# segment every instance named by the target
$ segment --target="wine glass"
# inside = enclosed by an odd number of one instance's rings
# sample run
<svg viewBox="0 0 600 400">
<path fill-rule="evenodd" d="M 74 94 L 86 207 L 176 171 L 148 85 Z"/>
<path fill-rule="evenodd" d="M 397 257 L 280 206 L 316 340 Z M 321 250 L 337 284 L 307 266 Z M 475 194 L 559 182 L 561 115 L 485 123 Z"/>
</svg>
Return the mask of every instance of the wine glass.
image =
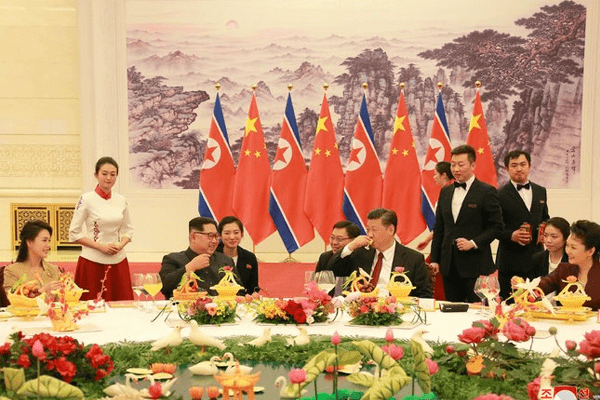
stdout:
<svg viewBox="0 0 600 400">
<path fill-rule="evenodd" d="M 479 316 L 480 315 L 486 314 L 484 310 L 485 306 L 486 297 L 485 293 L 487 285 L 487 276 L 481 275 L 477 278 L 477 279 L 474 286 L 474 291 L 477 296 L 481 299 L 482 306 L 478 312 Z"/>
<path fill-rule="evenodd" d="M 143 286 L 147 293 L 147 294 L 151 296 L 154 309 L 156 309 L 155 297 L 158 292 L 162 289 L 162 282 L 159 273 L 147 273 L 144 278 L 144 282 Z M 152 311 L 151 309 L 147 311 Z"/>
<path fill-rule="evenodd" d="M 304 278 L 304 285 L 307 286 L 310 282 L 314 281 L 317 273 L 313 271 L 305 271 Z"/>
<path fill-rule="evenodd" d="M 326 270 L 315 273 L 314 280 L 316 282 L 320 289 L 324 290 L 329 293 L 333 289 L 335 288 L 336 284 L 336 279 L 333 272 L 329 270 Z"/>
<path fill-rule="evenodd" d="M 487 297 L 490 308 L 490 313 L 493 313 L 494 310 L 491 309 L 492 305 L 492 301 L 496 299 L 500 292 L 500 286 L 499 281 L 497 276 L 493 275 L 488 275 L 486 281 L 487 285 L 486 286 L 486 290 L 483 294 Z"/>
<path fill-rule="evenodd" d="M 141 302 L 142 295 L 146 296 L 147 295 L 145 290 L 143 286 L 144 286 L 144 274 L 141 273 L 137 273 L 132 275 L 132 288 L 134 292 L 137 296 L 136 308 L 142 308 L 143 310 L 143 305 Z"/>
</svg>

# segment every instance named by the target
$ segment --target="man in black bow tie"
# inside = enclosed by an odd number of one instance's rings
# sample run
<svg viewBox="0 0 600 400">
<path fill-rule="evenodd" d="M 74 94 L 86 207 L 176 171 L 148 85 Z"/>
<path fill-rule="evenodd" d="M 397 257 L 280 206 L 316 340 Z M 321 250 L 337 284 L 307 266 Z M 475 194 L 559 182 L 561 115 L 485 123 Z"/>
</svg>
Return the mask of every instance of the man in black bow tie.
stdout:
<svg viewBox="0 0 600 400">
<path fill-rule="evenodd" d="M 542 242 L 538 243 L 538 237 L 540 224 L 549 219 L 546 188 L 529 181 L 529 176 L 531 165 L 531 155 L 525 151 L 513 150 L 507 154 L 504 160 L 505 166 L 510 177 L 510 181 L 498 190 L 505 227 L 500 236 L 496 263 L 499 273 L 499 280 L 501 287 L 501 296 L 506 299 L 510 294 L 511 289 L 510 280 L 515 275 L 525 278 L 535 278 L 531 262 L 532 255 L 536 252 L 543 250 Z"/>
<path fill-rule="evenodd" d="M 490 244 L 499 235 L 503 228 L 501 210 L 496 189 L 490 185 L 476 179 L 474 173 L 476 154 L 474 149 L 468 145 L 460 145 L 451 151 L 451 170 L 456 180 L 455 184 L 442 188 L 436 210 L 436 221 L 433 231 L 434 236 L 431 249 L 431 265 L 435 268 L 439 268 L 443 278 L 446 300 L 459 302 L 464 301 L 475 302 L 479 300 L 473 289 L 476 280 L 479 275 L 489 275 L 495 271 Z"/>
</svg>

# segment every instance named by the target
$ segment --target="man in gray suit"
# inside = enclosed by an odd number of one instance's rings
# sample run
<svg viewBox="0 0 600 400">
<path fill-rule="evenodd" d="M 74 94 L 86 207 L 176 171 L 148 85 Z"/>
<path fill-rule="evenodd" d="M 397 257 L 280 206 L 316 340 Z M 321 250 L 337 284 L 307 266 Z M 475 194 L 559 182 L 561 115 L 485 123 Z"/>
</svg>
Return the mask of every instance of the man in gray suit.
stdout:
<svg viewBox="0 0 600 400">
<path fill-rule="evenodd" d="M 218 271 L 223 267 L 228 266 L 233 268 L 238 285 L 240 281 L 233 260 L 229 257 L 219 252 L 215 252 L 219 239 L 217 231 L 217 224 L 214 220 L 204 217 L 197 217 L 189 221 L 189 246 L 187 250 L 168 254 L 163 257 L 160 274 L 163 285 L 162 292 L 167 299 L 172 297 L 174 288 L 176 289 L 185 273 L 194 272 L 202 281 L 198 282 L 200 290 L 206 291 L 211 295 L 217 295 L 216 291 L 209 288 L 219 283 L 224 274 Z"/>
</svg>

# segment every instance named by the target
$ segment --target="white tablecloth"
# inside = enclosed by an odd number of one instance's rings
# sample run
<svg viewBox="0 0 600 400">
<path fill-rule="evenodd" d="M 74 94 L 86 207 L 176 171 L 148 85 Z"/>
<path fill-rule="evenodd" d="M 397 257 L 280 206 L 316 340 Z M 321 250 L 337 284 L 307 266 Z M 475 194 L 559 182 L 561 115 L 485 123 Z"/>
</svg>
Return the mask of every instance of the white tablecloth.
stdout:
<svg viewBox="0 0 600 400">
<path fill-rule="evenodd" d="M 164 337 L 172 331 L 171 326 L 162 315 L 154 322 L 150 321 L 156 316 L 156 312 L 148 313 L 132 308 L 107 308 L 105 313 L 91 313 L 79 322 L 82 327 L 81 331 L 68 332 L 63 334 L 71 336 L 86 344 L 96 343 L 101 344 L 123 341 L 143 341 L 154 340 Z M 457 335 L 470 326 L 472 322 L 482 318 L 474 309 L 467 312 L 457 313 L 427 312 L 427 321 L 425 339 L 434 342 L 458 342 Z M 348 314 L 344 314 L 331 323 L 305 326 L 310 335 L 331 335 L 336 331 L 343 336 L 350 337 L 354 336 L 380 338 L 384 338 L 387 327 L 374 327 L 350 326 Z M 557 327 L 559 344 L 564 345 L 565 340 L 573 340 L 579 343 L 583 338 L 584 333 L 600 328 L 594 316 L 585 322 L 566 323 L 554 320 L 536 320 L 529 322 L 540 332 L 546 331 L 552 326 Z M 210 336 L 223 337 L 242 335 L 260 336 L 266 326 L 254 323 L 248 315 L 236 324 L 219 326 L 201 326 L 202 331 Z M 51 331 L 51 323 L 47 317 L 38 317 L 31 321 L 25 321 L 19 318 L 0 319 L 0 344 L 8 340 L 8 335 L 17 330 L 44 330 L 56 335 L 61 335 Z M 272 335 L 296 336 L 299 332 L 295 325 L 270 325 Z M 533 345 L 535 351 L 548 353 L 555 347 L 554 338 L 548 337 L 543 339 L 535 339 Z M 394 328 L 395 339 L 409 339 L 416 329 Z M 185 338 L 189 333 L 189 328 L 184 328 L 181 333 Z M 523 348 L 529 348 L 530 342 L 518 345 Z M 180 321 L 177 316 L 173 315 L 169 318 L 176 322 Z M 410 321 L 412 314 L 406 314 L 404 319 Z"/>
</svg>

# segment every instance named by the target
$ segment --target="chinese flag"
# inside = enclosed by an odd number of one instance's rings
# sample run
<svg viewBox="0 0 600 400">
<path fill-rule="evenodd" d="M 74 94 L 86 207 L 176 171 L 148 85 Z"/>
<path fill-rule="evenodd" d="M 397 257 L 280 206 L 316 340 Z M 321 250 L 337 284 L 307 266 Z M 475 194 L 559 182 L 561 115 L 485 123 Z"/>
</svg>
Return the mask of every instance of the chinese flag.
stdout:
<svg viewBox="0 0 600 400">
<path fill-rule="evenodd" d="M 451 157 L 451 149 L 449 131 L 442 99 L 442 93 L 440 89 L 436 107 L 432 130 L 421 176 L 422 182 L 422 214 L 426 222 L 429 229 L 432 230 L 435 223 L 435 213 L 440 191 L 441 188 L 435 183 L 433 176 L 436 164 L 441 161 L 450 161 Z"/>
<path fill-rule="evenodd" d="M 470 122 L 469 131 L 467 139 L 467 143 L 475 149 L 477 157 L 476 160 L 476 167 L 474 171 L 475 175 L 478 179 L 495 187 L 498 187 L 497 176 L 493 156 L 491 150 L 488 134 L 478 87 L 474 103 L 473 114 Z"/>
<path fill-rule="evenodd" d="M 380 165 L 375 149 L 374 138 L 366 103 L 366 97 L 364 94 L 347 164 L 347 170 L 345 178 L 343 211 L 347 219 L 358 225 L 362 233 L 366 233 L 367 213 L 373 209 L 381 206 L 382 188 L 383 183 Z"/>
<path fill-rule="evenodd" d="M 235 168 L 231 152 L 226 128 L 221 106 L 219 94 L 217 93 L 210 129 L 199 179 L 199 196 L 198 211 L 201 216 L 209 217 L 217 221 L 226 216 L 234 214 L 232 202 L 235 174 Z"/>
<path fill-rule="evenodd" d="M 427 226 L 421 212 L 421 175 L 404 97 L 404 90 L 402 90 L 399 99 L 397 113 L 394 124 L 394 131 L 391 141 L 387 165 L 384 176 L 382 206 L 395 211 L 398 217 L 398 224 L 397 235 L 401 242 L 405 244 L 409 243 L 425 230 Z"/>
<path fill-rule="evenodd" d="M 286 107 L 276 154 L 271 175 L 271 192 L 269 209 L 271 216 L 288 252 L 290 254 L 314 238 L 314 229 L 304 210 L 304 204 L 307 174 L 304 158 L 302 153 L 299 133 L 290 94 L 288 96 Z"/>
<path fill-rule="evenodd" d="M 238 162 L 238 167 L 235 179 L 233 198 L 233 208 L 236 214 L 244 224 L 255 245 L 259 244 L 276 230 L 269 213 L 269 191 L 270 167 L 257 105 L 255 95 L 253 94 L 247 118 L 243 140 Z"/>
<path fill-rule="evenodd" d="M 329 245 L 329 238 L 335 223 L 345 219 L 342 209 L 344 186 L 344 177 L 334 130 L 334 126 L 331 117 L 327 97 L 325 93 L 323 100 L 313 146 L 313 150 L 307 179 L 304 209 L 314 227 L 325 243 Z"/>
</svg>

